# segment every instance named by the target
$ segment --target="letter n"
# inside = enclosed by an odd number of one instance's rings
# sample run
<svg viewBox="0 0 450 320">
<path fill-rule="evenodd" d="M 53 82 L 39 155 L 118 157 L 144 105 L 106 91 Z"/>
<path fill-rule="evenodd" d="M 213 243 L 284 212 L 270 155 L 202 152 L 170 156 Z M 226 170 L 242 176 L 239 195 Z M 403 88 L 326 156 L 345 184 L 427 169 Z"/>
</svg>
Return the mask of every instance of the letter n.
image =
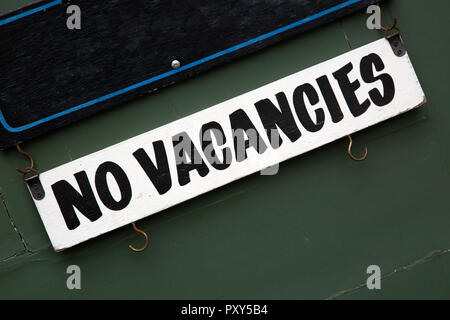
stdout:
<svg viewBox="0 0 450 320">
<path fill-rule="evenodd" d="M 80 224 L 80 222 L 73 207 L 78 208 L 78 211 L 91 221 L 95 221 L 102 216 L 100 209 L 94 195 L 92 188 L 89 183 L 87 175 L 85 171 L 82 171 L 74 174 L 81 192 L 81 194 L 66 181 L 62 180 L 57 182 L 52 185 L 52 189 L 67 226 L 69 230 L 75 230 Z"/>
</svg>

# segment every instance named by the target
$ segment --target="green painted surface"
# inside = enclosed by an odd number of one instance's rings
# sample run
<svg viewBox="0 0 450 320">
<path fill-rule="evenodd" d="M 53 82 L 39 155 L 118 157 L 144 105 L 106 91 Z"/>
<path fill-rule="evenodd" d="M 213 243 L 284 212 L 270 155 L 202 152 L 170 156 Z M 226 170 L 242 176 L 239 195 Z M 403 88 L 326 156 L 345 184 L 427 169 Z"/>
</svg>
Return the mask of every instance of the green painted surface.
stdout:
<svg viewBox="0 0 450 320">
<path fill-rule="evenodd" d="M 150 235 L 150 247 L 141 254 L 130 252 L 128 244 L 140 245 L 144 239 L 127 226 L 62 253 L 54 253 L 34 205 L 15 167 L 25 167 L 26 160 L 13 149 L 0 153 L 0 188 L 10 216 L 26 244 L 10 224 L 4 206 L 0 211 L 0 298 L 243 298 L 306 299 L 343 298 L 450 298 L 450 260 L 446 252 L 429 256 L 433 251 L 450 249 L 450 109 L 448 105 L 448 82 L 450 42 L 448 42 L 450 2 L 442 0 L 429 3 L 422 1 L 392 0 L 383 4 L 383 20 L 386 25 L 396 16 L 413 63 L 428 99 L 428 104 L 421 108 L 354 135 L 355 153 L 362 152 L 364 143 L 369 147 L 369 158 L 363 163 L 352 162 L 346 154 L 347 139 L 341 140 L 282 164 L 277 176 L 254 175 L 138 222 L 138 226 Z M 23 148 L 33 155 L 40 170 L 45 171 L 233 97 L 348 51 L 348 43 L 354 48 L 379 38 L 381 33 L 366 29 L 366 14 L 361 12 L 192 79 L 157 92 L 144 98 L 98 115 L 24 144 Z M 367 279 L 366 268 L 373 264 L 380 265 L 384 277 L 381 291 L 369 291 L 363 285 Z M 74 263 L 82 269 L 82 291 L 69 291 L 66 287 L 66 268 Z M 1 13 L 26 4 L 26 0 L 3 0 L 0 4 Z"/>
<path fill-rule="evenodd" d="M 18 233 L 20 232 L 16 225 L 7 208 L 7 202 L 3 195 L 0 189 L 0 263 L 13 258 L 23 253 L 26 249 L 24 242 L 22 242 L 22 236 Z"/>
</svg>

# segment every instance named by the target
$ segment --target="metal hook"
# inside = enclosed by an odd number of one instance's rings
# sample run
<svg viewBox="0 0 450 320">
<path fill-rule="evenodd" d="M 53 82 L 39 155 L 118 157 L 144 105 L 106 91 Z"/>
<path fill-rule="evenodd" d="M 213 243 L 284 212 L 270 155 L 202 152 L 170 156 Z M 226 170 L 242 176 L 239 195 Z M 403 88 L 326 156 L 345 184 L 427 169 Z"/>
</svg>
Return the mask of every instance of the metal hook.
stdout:
<svg viewBox="0 0 450 320">
<path fill-rule="evenodd" d="M 22 150 L 19 144 L 16 145 L 16 146 L 19 153 L 20 153 L 24 155 L 28 158 L 30 162 L 30 166 L 27 168 L 23 170 L 18 168 L 16 168 L 17 171 L 25 175 L 26 174 L 30 173 L 35 171 L 34 166 L 34 161 L 30 154 Z"/>
<path fill-rule="evenodd" d="M 145 239 L 145 243 L 143 247 L 138 249 L 131 245 L 129 245 L 129 248 L 135 252 L 141 252 L 145 250 L 147 248 L 149 241 L 148 235 L 143 231 L 137 228 L 135 223 L 133 221 L 132 225 L 134 230 L 139 233 L 143 235 L 144 235 Z"/>
<path fill-rule="evenodd" d="M 395 35 L 400 33 L 400 31 L 397 27 L 397 18 L 394 18 L 394 20 L 393 24 L 386 27 L 381 26 L 381 30 L 383 30 L 385 34 L 385 38 L 387 38 L 387 39 Z M 393 29 L 397 30 L 394 34 L 390 35 L 388 33 L 390 32 L 388 31 L 395 30 Z"/>
<path fill-rule="evenodd" d="M 368 149 L 366 145 L 364 155 L 360 158 L 358 158 L 353 155 L 351 150 L 352 148 L 353 141 L 351 135 L 348 135 L 349 140 L 348 153 L 351 158 L 355 161 L 364 161 L 367 157 L 368 153 Z"/>
<path fill-rule="evenodd" d="M 394 18 L 394 20 L 393 24 L 387 27 L 380 26 L 382 27 L 380 28 L 384 31 L 389 31 L 395 28 L 396 28 L 397 22 L 397 18 Z"/>
</svg>

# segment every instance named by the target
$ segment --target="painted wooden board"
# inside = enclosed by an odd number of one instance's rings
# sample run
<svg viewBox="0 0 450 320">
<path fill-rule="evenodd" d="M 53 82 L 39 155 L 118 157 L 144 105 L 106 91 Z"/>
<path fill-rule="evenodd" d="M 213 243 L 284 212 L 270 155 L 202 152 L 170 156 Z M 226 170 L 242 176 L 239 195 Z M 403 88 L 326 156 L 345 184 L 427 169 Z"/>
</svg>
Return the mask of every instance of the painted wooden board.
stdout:
<svg viewBox="0 0 450 320">
<path fill-rule="evenodd" d="M 279 0 L 275 1 L 259 0 L 219 0 L 198 2 L 193 0 L 165 0 L 159 1 L 137 0 L 45 0 L 0 17 L 0 40 L 2 47 L 0 54 L 0 149 L 4 149 L 53 129 L 64 126 L 115 105 L 125 102 L 265 47 L 304 31 L 311 29 L 374 3 L 379 0 Z M 67 19 L 72 16 L 67 13 L 68 8 L 75 5 L 80 8 L 80 29 L 67 29 Z M 171 63 L 177 59 L 181 68 L 173 69 Z"/>
<path fill-rule="evenodd" d="M 406 51 L 395 54 L 388 40 L 382 39 L 335 58 L 271 83 L 247 93 L 100 151 L 43 173 L 34 183 L 42 186 L 41 192 L 33 192 L 35 203 L 55 250 L 67 248 L 165 209 L 246 176 L 418 107 L 425 103 L 425 97 Z"/>
</svg>

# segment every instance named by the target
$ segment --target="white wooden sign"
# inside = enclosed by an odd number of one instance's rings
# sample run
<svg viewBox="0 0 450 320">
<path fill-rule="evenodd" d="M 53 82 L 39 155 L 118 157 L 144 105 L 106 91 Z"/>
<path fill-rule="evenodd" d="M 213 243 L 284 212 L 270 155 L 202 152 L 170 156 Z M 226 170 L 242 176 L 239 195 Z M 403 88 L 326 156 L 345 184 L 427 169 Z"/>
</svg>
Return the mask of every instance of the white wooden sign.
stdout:
<svg viewBox="0 0 450 320">
<path fill-rule="evenodd" d="M 62 250 L 153 214 L 236 180 L 304 153 L 422 105 L 426 100 L 407 53 L 400 56 L 395 55 L 388 40 L 382 39 L 372 43 L 189 116 L 43 173 L 39 177 L 45 196 L 34 196 L 35 203 L 55 250 Z"/>
</svg>

